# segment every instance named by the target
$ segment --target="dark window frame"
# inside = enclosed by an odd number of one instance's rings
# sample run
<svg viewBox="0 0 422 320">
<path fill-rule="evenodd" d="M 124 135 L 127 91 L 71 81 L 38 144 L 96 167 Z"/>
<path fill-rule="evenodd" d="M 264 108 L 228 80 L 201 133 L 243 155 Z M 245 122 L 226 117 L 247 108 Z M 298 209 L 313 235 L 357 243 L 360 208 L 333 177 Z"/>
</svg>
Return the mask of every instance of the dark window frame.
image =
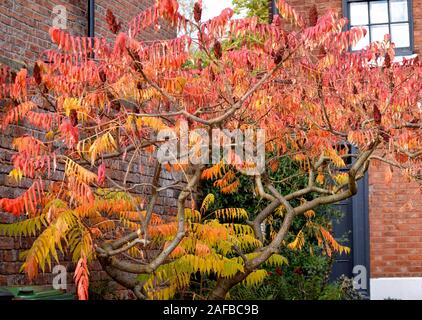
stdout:
<svg viewBox="0 0 422 320">
<path fill-rule="evenodd" d="M 414 54 L 414 31 L 413 8 L 413 0 L 407 0 L 408 10 L 409 36 L 409 47 L 405 48 L 396 48 L 395 51 L 397 56 L 403 56 L 410 55 Z M 370 24 L 370 13 L 369 2 L 374 1 L 386 1 L 384 0 L 342 0 L 342 4 L 343 14 L 346 17 L 350 20 L 349 3 L 368 2 L 368 12 L 369 26 L 376 25 L 383 25 L 388 24 L 391 35 L 391 25 L 393 24 L 404 23 L 402 22 L 390 22 L 390 7 L 388 4 L 388 9 L 389 19 L 388 23 L 376 23 Z M 349 21 L 347 28 L 349 31 L 350 27 L 350 23 Z M 369 30 L 370 33 L 370 27 Z M 388 1 L 389 4 L 389 0 Z"/>
</svg>

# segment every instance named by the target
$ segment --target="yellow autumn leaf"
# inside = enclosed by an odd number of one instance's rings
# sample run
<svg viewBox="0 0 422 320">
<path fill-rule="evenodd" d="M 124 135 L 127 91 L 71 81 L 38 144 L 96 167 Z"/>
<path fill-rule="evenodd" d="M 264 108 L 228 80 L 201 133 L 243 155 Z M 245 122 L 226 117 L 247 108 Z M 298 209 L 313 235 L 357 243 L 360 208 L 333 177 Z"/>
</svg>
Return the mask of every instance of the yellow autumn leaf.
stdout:
<svg viewBox="0 0 422 320">
<path fill-rule="evenodd" d="M 343 185 L 347 184 L 349 180 L 349 176 L 348 173 L 340 173 L 333 176 L 334 181 L 339 185 Z"/>
<path fill-rule="evenodd" d="M 295 238 L 295 240 L 287 245 L 288 248 L 292 250 L 299 250 L 304 246 L 305 240 L 304 235 L 302 230 L 300 230 Z"/>
<path fill-rule="evenodd" d="M 65 98 L 63 102 L 63 108 L 65 112 L 66 116 L 70 116 L 71 109 L 72 110 L 79 111 L 83 108 L 82 107 L 79 99 L 75 98 Z"/>
<path fill-rule="evenodd" d="M 8 176 L 12 178 L 17 182 L 20 182 L 22 180 L 23 176 L 23 172 L 18 168 L 16 168 L 12 169 L 9 173 Z"/>
<path fill-rule="evenodd" d="M 118 149 L 118 147 L 111 133 L 107 131 L 107 133 L 99 137 L 93 142 L 89 148 L 88 152 L 90 156 L 91 162 L 93 164 L 97 158 L 98 155 L 104 153 L 108 152 L 112 152 Z"/>
</svg>

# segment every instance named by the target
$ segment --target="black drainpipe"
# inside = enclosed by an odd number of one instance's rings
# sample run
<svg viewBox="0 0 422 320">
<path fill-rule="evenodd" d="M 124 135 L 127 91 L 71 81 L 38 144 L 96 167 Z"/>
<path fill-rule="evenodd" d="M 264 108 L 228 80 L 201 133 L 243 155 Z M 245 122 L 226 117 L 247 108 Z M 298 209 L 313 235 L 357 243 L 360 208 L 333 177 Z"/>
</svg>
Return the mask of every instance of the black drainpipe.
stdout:
<svg viewBox="0 0 422 320">
<path fill-rule="evenodd" d="M 88 0 L 88 31 L 87 36 L 89 37 L 93 37 L 95 36 L 94 32 L 95 20 L 95 0 Z"/>
</svg>

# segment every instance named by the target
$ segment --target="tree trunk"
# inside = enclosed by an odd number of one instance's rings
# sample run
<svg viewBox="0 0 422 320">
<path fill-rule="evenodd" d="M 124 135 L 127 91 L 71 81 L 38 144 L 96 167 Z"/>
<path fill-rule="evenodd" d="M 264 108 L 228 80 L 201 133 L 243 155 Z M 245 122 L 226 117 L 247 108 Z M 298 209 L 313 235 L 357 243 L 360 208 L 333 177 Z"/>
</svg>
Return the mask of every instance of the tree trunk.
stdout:
<svg viewBox="0 0 422 320">
<path fill-rule="evenodd" d="M 230 289 L 245 279 L 251 272 L 252 271 L 245 270 L 245 272 L 241 272 L 237 273 L 234 277 L 229 279 L 225 278 L 220 278 L 217 282 L 216 286 L 213 291 L 212 291 L 208 297 L 208 300 L 223 300 L 227 297 L 226 296 Z"/>
</svg>

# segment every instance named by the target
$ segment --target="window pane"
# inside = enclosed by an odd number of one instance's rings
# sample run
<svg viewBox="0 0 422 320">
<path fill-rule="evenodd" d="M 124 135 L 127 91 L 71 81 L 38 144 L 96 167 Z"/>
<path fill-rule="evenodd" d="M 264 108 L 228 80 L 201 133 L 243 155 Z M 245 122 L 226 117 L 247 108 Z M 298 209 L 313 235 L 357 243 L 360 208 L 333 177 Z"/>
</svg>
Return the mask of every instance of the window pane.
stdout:
<svg viewBox="0 0 422 320">
<path fill-rule="evenodd" d="M 390 16 L 391 22 L 409 21 L 408 20 L 408 0 L 390 0 Z"/>
<path fill-rule="evenodd" d="M 386 1 L 374 1 L 370 2 L 370 20 L 371 24 L 380 23 L 388 23 L 388 2 Z"/>
<path fill-rule="evenodd" d="M 362 27 L 367 30 L 366 36 L 359 41 L 353 48 L 352 46 L 352 50 L 361 50 L 367 46 L 369 45 L 369 34 L 368 27 L 366 26 Z"/>
<path fill-rule="evenodd" d="M 358 3 L 360 2 L 356 2 L 354 3 L 350 3 L 350 23 L 352 26 L 361 25 L 366 25 L 369 23 L 368 16 L 368 3 L 366 2 Z"/>
<path fill-rule="evenodd" d="M 396 46 L 396 48 L 401 48 L 410 47 L 409 23 L 403 23 L 401 24 L 392 24 L 391 27 L 392 38 L 392 42 L 394 42 Z"/>
<path fill-rule="evenodd" d="M 389 34 L 389 30 L 388 25 L 380 25 L 378 26 L 371 26 L 371 40 L 372 42 L 379 41 L 383 41 L 384 39 L 385 34 Z"/>
</svg>

